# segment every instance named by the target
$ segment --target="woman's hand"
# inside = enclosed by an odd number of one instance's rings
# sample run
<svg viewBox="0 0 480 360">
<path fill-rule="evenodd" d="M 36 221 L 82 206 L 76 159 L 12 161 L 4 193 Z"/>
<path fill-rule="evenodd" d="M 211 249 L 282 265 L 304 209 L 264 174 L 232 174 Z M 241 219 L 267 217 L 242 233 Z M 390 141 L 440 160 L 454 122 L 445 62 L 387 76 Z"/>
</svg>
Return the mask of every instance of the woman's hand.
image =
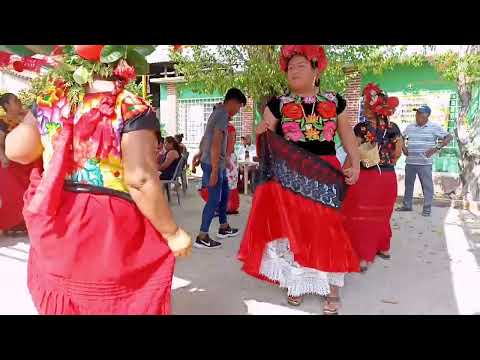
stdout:
<svg viewBox="0 0 480 360">
<path fill-rule="evenodd" d="M 259 125 L 257 126 L 256 130 L 256 134 L 261 134 L 267 131 L 268 130 L 275 131 L 275 128 L 278 122 L 278 121 L 272 113 L 268 107 L 266 107 L 264 111 L 263 118 Z"/>
<path fill-rule="evenodd" d="M 344 169 L 343 172 L 345 176 L 346 179 L 345 180 L 346 184 L 350 185 L 354 185 L 358 180 L 360 172 L 360 168 L 354 167 L 349 167 L 351 168 Z"/>
<path fill-rule="evenodd" d="M 170 248 L 176 257 L 182 257 L 189 256 L 191 252 L 192 246 L 192 239 L 189 234 L 187 234 L 182 228 L 178 228 L 176 232 L 170 235 L 166 234 L 162 234 L 166 240 Z"/>
</svg>

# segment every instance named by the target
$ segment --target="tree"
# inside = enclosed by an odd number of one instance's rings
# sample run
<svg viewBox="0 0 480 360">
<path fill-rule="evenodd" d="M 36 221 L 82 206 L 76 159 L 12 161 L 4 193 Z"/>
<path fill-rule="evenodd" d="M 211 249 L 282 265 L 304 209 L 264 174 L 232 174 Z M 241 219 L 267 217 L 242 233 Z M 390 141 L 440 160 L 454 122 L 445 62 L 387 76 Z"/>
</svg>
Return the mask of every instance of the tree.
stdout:
<svg viewBox="0 0 480 360">
<path fill-rule="evenodd" d="M 229 87 L 237 87 L 245 91 L 254 101 L 257 106 L 261 107 L 269 97 L 281 94 L 287 87 L 285 76 L 281 73 L 278 64 L 280 45 L 221 45 L 217 46 L 196 45 L 189 47 L 188 51 L 180 52 L 176 51 L 172 52 L 172 59 L 176 64 L 176 69 L 179 73 L 183 74 L 188 85 L 198 92 L 226 91 Z M 344 91 L 349 77 L 343 72 L 343 67 L 347 64 L 354 65 L 361 71 L 373 70 L 378 73 L 397 63 L 406 48 L 400 46 L 362 45 L 326 45 L 325 49 L 329 62 L 326 72 L 323 74 L 320 85 L 322 90 Z"/>
<path fill-rule="evenodd" d="M 479 108 L 472 109 L 472 94 L 474 89 L 480 87 L 480 45 L 463 45 L 459 47 L 459 51 L 450 51 L 432 58 L 432 62 L 443 77 L 449 80 L 456 81 L 458 91 L 460 106 L 455 133 L 457 139 L 460 152 L 460 159 L 459 163 L 461 171 L 460 177 L 462 185 L 462 195 L 464 199 L 477 201 L 480 200 L 480 114 Z"/>
</svg>

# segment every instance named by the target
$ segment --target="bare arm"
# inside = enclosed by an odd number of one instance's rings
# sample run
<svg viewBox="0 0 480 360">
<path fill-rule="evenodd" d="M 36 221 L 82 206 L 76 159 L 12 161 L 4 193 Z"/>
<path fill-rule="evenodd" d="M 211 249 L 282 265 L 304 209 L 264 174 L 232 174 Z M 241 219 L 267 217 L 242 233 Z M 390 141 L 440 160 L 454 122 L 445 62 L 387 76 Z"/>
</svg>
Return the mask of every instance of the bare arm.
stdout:
<svg viewBox="0 0 480 360">
<path fill-rule="evenodd" d="M 218 129 L 215 129 L 212 141 L 211 149 L 210 151 L 211 159 L 212 173 L 217 172 L 219 167 L 219 162 L 221 149 L 221 145 L 223 138 L 225 135 L 223 131 Z"/>
<path fill-rule="evenodd" d="M 403 136 L 402 139 L 402 151 L 405 156 L 408 156 L 408 150 L 406 146 L 406 141 L 405 143 Z"/>
<path fill-rule="evenodd" d="M 35 124 L 35 119 L 31 113 L 29 112 L 22 123 L 21 123 L 7 135 L 5 142 L 5 150 L 6 156 L 11 160 L 23 164 L 29 164 L 39 159 L 43 152 L 43 146 L 42 146 L 40 134 Z"/>
<path fill-rule="evenodd" d="M 395 156 L 394 162 L 396 163 L 401 156 L 402 152 L 404 148 L 404 144 L 403 139 L 402 137 L 399 137 L 396 142 L 395 145 L 394 158 Z"/>
<path fill-rule="evenodd" d="M 5 153 L 5 140 L 6 134 L 2 131 L 0 131 L 0 165 L 3 167 L 7 167 L 9 163 L 9 161 Z"/>
<path fill-rule="evenodd" d="M 346 180 L 347 184 L 351 185 L 355 183 L 358 179 L 360 168 L 360 157 L 358 147 L 358 141 L 354 134 L 352 127 L 350 125 L 348 117 L 344 112 L 338 116 L 338 131 L 344 148 L 348 156 L 349 165 L 352 167 L 346 169 L 344 172 L 347 178 Z"/>
<path fill-rule="evenodd" d="M 140 130 L 124 134 L 121 142 L 121 146 L 126 185 L 131 196 L 141 212 L 164 237 L 173 234 L 177 231 L 178 227 L 162 191 L 162 187 L 158 176 L 155 156 L 156 140 L 154 132 L 150 130 Z"/>
<path fill-rule="evenodd" d="M 173 162 L 174 161 L 179 157 L 177 153 L 172 151 L 169 151 L 163 163 L 160 165 L 159 170 L 159 171 L 163 171 L 169 167 Z"/>
</svg>

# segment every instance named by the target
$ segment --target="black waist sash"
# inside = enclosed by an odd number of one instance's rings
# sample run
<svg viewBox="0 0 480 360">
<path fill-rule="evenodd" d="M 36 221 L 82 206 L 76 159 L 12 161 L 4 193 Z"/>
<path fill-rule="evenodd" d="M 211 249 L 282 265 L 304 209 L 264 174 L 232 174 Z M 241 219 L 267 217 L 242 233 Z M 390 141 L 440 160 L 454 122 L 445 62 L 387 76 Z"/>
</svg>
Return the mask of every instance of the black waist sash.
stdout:
<svg viewBox="0 0 480 360">
<path fill-rule="evenodd" d="M 132 198 L 131 198 L 130 194 L 123 192 L 107 188 L 95 186 L 94 185 L 78 183 L 66 180 L 64 183 L 64 189 L 67 191 L 79 193 L 91 193 L 97 195 L 106 195 L 119 197 L 130 202 L 134 203 Z"/>
<path fill-rule="evenodd" d="M 259 165 L 258 185 L 271 180 L 278 182 L 283 187 L 300 195 L 330 207 L 339 208 L 346 192 L 346 186 L 343 173 L 338 169 L 323 159 L 318 155 L 313 154 L 299 147 L 273 132 L 268 131 L 258 137 Z"/>
</svg>

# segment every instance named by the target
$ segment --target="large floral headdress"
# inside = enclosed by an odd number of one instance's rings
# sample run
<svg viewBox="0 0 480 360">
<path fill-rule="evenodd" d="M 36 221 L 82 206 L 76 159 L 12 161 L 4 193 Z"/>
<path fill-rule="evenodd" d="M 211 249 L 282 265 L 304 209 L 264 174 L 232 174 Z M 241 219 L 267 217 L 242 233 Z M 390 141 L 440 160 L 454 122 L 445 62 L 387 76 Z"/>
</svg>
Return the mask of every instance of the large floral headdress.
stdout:
<svg viewBox="0 0 480 360">
<path fill-rule="evenodd" d="M 283 72 L 286 72 L 288 68 L 288 63 L 293 56 L 297 55 L 301 55 L 306 57 L 312 64 L 316 68 L 321 72 L 322 72 L 326 69 L 328 62 L 325 52 L 322 46 L 316 45 L 282 45 L 280 52 L 280 67 Z"/>
<path fill-rule="evenodd" d="M 396 97 L 389 97 L 377 84 L 373 83 L 368 83 L 365 87 L 363 91 L 364 102 L 369 105 L 370 109 L 376 114 L 384 117 L 388 117 L 394 114 L 396 108 L 399 104 L 399 99 Z"/>
<path fill-rule="evenodd" d="M 85 93 L 85 85 L 92 83 L 96 79 L 106 79 L 115 81 L 119 90 L 136 79 L 137 75 L 149 74 L 149 65 L 145 57 L 155 50 L 155 46 L 151 45 L 56 45 L 36 46 L 33 50 L 27 46 L 7 45 L 0 48 L 0 50 L 5 49 L 17 55 L 21 52 L 33 51 L 48 54 L 49 58 L 54 60 L 51 64 L 51 68 L 45 76 L 41 76 L 37 81 L 38 86 L 32 86 L 35 96 L 39 96 L 46 92 L 50 92 L 61 83 L 67 94 L 69 101 L 74 105 L 79 103 Z"/>
</svg>

